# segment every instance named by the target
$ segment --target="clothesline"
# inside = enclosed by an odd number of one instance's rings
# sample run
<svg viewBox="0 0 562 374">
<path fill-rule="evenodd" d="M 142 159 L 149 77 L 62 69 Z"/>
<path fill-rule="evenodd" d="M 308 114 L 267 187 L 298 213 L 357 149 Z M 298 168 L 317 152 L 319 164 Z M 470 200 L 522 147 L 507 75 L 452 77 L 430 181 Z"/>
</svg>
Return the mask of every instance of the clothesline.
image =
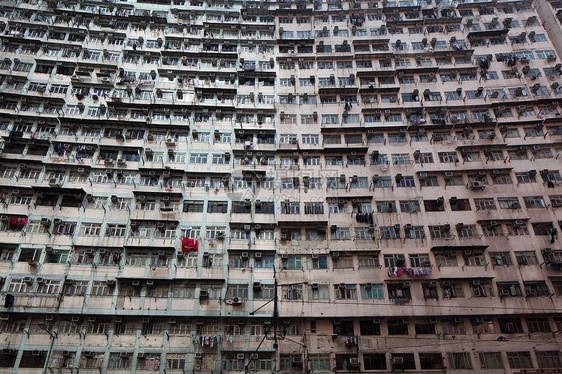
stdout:
<svg viewBox="0 0 562 374">
<path fill-rule="evenodd" d="M 204 347 L 212 348 L 216 348 L 221 341 L 222 341 L 222 337 L 220 336 L 205 336 L 201 335 L 195 336 L 196 335 L 192 336 L 192 342 L 194 345 L 198 345 Z"/>
</svg>

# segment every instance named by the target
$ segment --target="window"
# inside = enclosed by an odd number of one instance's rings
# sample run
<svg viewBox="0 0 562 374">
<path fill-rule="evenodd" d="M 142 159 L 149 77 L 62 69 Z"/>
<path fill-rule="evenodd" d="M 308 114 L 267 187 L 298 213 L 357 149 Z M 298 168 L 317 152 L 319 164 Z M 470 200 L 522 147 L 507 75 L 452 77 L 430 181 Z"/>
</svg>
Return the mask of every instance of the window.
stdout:
<svg viewBox="0 0 562 374">
<path fill-rule="evenodd" d="M 436 253 L 435 256 L 436 265 L 439 267 L 454 267 L 458 266 L 457 258 L 456 253 L 454 254 L 449 253 L 451 252 L 444 252 L 440 253 Z"/>
<path fill-rule="evenodd" d="M 361 298 L 364 299 L 383 299 L 384 297 L 383 286 L 380 284 L 376 285 L 368 284 L 362 284 L 360 285 L 361 289 Z"/>
<path fill-rule="evenodd" d="M 407 200 L 405 201 L 401 201 L 399 202 L 400 206 L 400 211 L 406 213 L 412 213 L 420 211 L 420 205 L 419 201 L 415 200 Z M 378 205 L 377 203 L 377 207 L 378 209 Z"/>
<path fill-rule="evenodd" d="M 518 265 L 537 265 L 538 263 L 538 259 L 537 259 L 535 251 L 522 251 L 520 252 L 515 252 L 516 257 Z"/>
<path fill-rule="evenodd" d="M 546 59 L 550 57 L 551 56 L 555 58 L 556 58 L 556 56 L 553 50 L 544 50 L 542 51 L 535 51 L 537 58 L 542 59 Z"/>
<path fill-rule="evenodd" d="M 562 365 L 562 360 L 561 355 L 559 351 L 534 351 L 537 359 L 538 367 L 542 369 L 548 369 L 552 368 L 559 369 Z"/>
<path fill-rule="evenodd" d="M 413 267 L 427 267 L 431 266 L 431 264 L 430 259 L 428 254 L 410 254 L 409 256 L 410 262 L 410 266 Z"/>
<path fill-rule="evenodd" d="M 68 251 L 54 251 L 49 253 L 48 253 L 45 259 L 45 263 L 59 263 L 63 264 L 67 263 L 68 257 Z"/>
<path fill-rule="evenodd" d="M 124 237 L 127 229 L 125 224 L 123 225 L 111 224 L 107 226 L 106 232 L 106 236 L 109 237 Z"/>
<path fill-rule="evenodd" d="M 419 156 L 416 160 L 415 158 L 415 163 L 421 164 L 425 164 L 434 163 L 433 155 L 430 153 L 420 153 Z"/>
<path fill-rule="evenodd" d="M 498 291 L 498 295 L 501 297 L 507 297 L 522 296 L 522 293 L 520 285 L 518 282 L 497 282 Z"/>
<path fill-rule="evenodd" d="M 530 175 L 529 172 L 521 172 L 516 174 L 517 183 L 525 184 L 526 183 L 535 183 L 536 181 L 536 179 L 534 175 Z"/>
<path fill-rule="evenodd" d="M 485 210 L 496 210 L 496 207 L 495 202 L 493 198 L 485 198 L 481 199 L 474 199 L 474 203 L 475 205 L 476 211 Z"/>
<path fill-rule="evenodd" d="M 503 364 L 501 354 L 500 352 L 487 352 L 483 353 L 479 353 L 479 357 L 481 364 L 481 368 L 484 369 L 503 369 Z"/>
<path fill-rule="evenodd" d="M 302 286 L 298 285 L 299 286 L 284 286 L 282 287 L 282 291 L 283 299 L 290 300 L 302 300 L 303 296 Z"/>
<path fill-rule="evenodd" d="M 357 286 L 354 284 L 337 284 L 339 285 L 335 285 L 335 298 L 338 299 L 357 299 Z"/>
<path fill-rule="evenodd" d="M 434 187 L 439 186 L 439 181 L 436 175 L 430 175 L 422 179 L 420 179 L 420 185 L 424 187 Z"/>
<path fill-rule="evenodd" d="M 508 266 L 513 265 L 511 257 L 510 252 L 489 252 L 489 254 L 493 264 L 496 266 Z"/>
<path fill-rule="evenodd" d="M 522 368 L 524 369 L 529 368 L 533 368 L 531 358 L 530 352 L 507 352 L 507 356 L 509 367 L 513 369 L 518 368 Z"/>
<path fill-rule="evenodd" d="M 338 227 L 337 229 L 333 230 L 331 230 L 331 239 L 334 240 L 350 240 L 351 238 L 351 231 L 349 227 Z"/>
<path fill-rule="evenodd" d="M 523 330 L 520 318 L 498 318 L 498 323 L 500 327 L 500 332 L 505 334 L 512 333 L 519 333 L 523 332 Z"/>
<path fill-rule="evenodd" d="M 381 239 L 394 239 L 398 238 L 398 234 L 396 228 L 393 226 L 381 226 L 379 229 Z"/>
<path fill-rule="evenodd" d="M 25 293 L 30 291 L 31 289 L 31 285 L 25 282 L 23 278 L 19 279 L 12 278 L 10 284 L 8 288 L 8 292 L 15 293 Z"/>
<path fill-rule="evenodd" d="M 471 370 L 473 369 L 471 360 L 470 353 L 466 352 L 459 353 L 448 353 L 448 360 L 450 368 L 456 370 Z"/>
<path fill-rule="evenodd" d="M 439 152 L 439 159 L 441 163 L 455 163 L 459 161 L 458 157 L 456 153 L 457 152 Z"/>
<path fill-rule="evenodd" d="M 274 296 L 274 285 L 268 284 L 261 284 L 259 289 L 254 288 L 254 298 L 257 299 L 262 299 L 269 300 L 273 298 Z"/>
<path fill-rule="evenodd" d="M 385 353 L 364 353 L 363 356 L 364 370 L 387 370 L 386 356 Z"/>
<path fill-rule="evenodd" d="M 544 198 L 541 196 L 527 196 L 529 197 L 524 197 L 524 201 L 526 208 L 530 209 L 535 208 L 546 208 L 546 204 Z"/>
<path fill-rule="evenodd" d="M 408 335 L 408 327 L 409 323 L 408 319 L 389 319 L 388 322 L 388 331 L 389 335 Z M 413 361 L 413 356 L 412 359 Z M 415 365 L 414 368 L 415 370 Z"/>
<path fill-rule="evenodd" d="M 450 236 L 450 228 L 447 224 L 447 226 L 443 225 L 444 226 L 429 226 L 430 235 L 432 239 L 449 238 Z"/>
<path fill-rule="evenodd" d="M 354 266 L 353 261 L 353 257 L 351 256 L 346 255 L 342 255 L 334 259 L 334 269 L 352 269 Z"/>
<path fill-rule="evenodd" d="M 175 298 L 193 298 L 195 295 L 195 286 L 182 284 L 174 284 L 172 290 L 172 297 Z M 176 329 L 176 331 L 181 329 L 181 327 Z M 195 268 L 195 265 L 191 266 Z M 179 324 L 182 325 L 184 324 Z"/>
<path fill-rule="evenodd" d="M 420 361 L 421 369 L 443 369 L 443 360 L 440 353 L 419 353 L 419 357 Z"/>
<path fill-rule="evenodd" d="M 551 328 L 547 318 L 527 318 L 526 321 L 529 332 L 530 333 L 542 333 L 551 332 Z"/>
<path fill-rule="evenodd" d="M 171 354 L 169 352 L 166 356 L 166 370 L 184 370 L 185 366 L 185 354 Z M 159 369 L 155 365 L 154 370 L 155 370 Z"/>
<path fill-rule="evenodd" d="M 95 223 L 83 223 L 81 226 L 80 235 L 83 236 L 99 236 L 101 231 L 101 224 Z"/>
<path fill-rule="evenodd" d="M 14 250 L 8 249 L 3 249 L 0 253 L 0 261 L 11 261 L 12 258 L 14 254 Z"/>
<path fill-rule="evenodd" d="M 330 356 L 328 355 L 309 355 L 308 358 L 311 365 L 311 370 L 314 371 L 327 371 L 331 370 L 331 363 Z"/>
<path fill-rule="evenodd" d="M 231 299 L 235 297 L 237 297 L 241 299 L 247 299 L 248 297 L 248 285 L 246 284 L 229 284 L 227 289 L 226 296 L 227 299 Z"/>
<path fill-rule="evenodd" d="M 91 296 L 108 296 L 112 293 L 110 288 L 105 281 L 94 281 L 92 285 L 92 288 L 90 292 Z"/>
<path fill-rule="evenodd" d="M 415 187 L 415 180 L 414 176 L 404 176 L 400 178 L 396 178 L 396 186 L 399 187 Z"/>
<path fill-rule="evenodd" d="M 527 282 L 524 282 L 525 294 L 527 297 L 544 296 L 549 296 L 550 294 L 549 290 L 545 282 L 543 281 L 529 282 L 525 281 Z"/>
<path fill-rule="evenodd" d="M 282 259 L 283 269 L 294 270 L 302 269 L 303 267 L 302 257 L 298 256 L 291 256 L 291 257 L 284 259 Z"/>
<path fill-rule="evenodd" d="M 320 284 L 321 285 L 315 284 L 314 284 L 310 286 L 309 294 L 309 298 L 313 300 L 326 300 L 330 299 L 329 290 L 329 286 Z"/>
<path fill-rule="evenodd" d="M 190 156 L 190 164 L 206 164 L 207 162 L 207 154 L 199 153 L 192 153 Z"/>
</svg>

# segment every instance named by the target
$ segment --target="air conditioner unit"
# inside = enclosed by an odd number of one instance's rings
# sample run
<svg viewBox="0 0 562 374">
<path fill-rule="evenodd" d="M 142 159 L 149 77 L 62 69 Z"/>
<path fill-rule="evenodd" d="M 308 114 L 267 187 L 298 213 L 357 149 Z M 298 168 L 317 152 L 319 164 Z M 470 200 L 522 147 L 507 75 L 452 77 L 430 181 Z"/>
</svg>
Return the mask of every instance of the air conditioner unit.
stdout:
<svg viewBox="0 0 562 374">
<path fill-rule="evenodd" d="M 393 357 L 392 360 L 392 365 L 395 366 L 399 366 L 404 365 L 404 358 L 402 357 Z"/>
<path fill-rule="evenodd" d="M 234 305 L 238 305 L 242 303 L 242 300 L 238 297 L 234 297 L 231 299 L 231 303 Z"/>
<path fill-rule="evenodd" d="M 479 190 L 484 189 L 484 185 L 479 181 L 472 181 L 470 184 L 470 189 L 473 190 Z"/>
<path fill-rule="evenodd" d="M 481 284 L 482 283 L 478 280 L 473 280 L 472 283 L 473 286 L 480 286 Z"/>
</svg>

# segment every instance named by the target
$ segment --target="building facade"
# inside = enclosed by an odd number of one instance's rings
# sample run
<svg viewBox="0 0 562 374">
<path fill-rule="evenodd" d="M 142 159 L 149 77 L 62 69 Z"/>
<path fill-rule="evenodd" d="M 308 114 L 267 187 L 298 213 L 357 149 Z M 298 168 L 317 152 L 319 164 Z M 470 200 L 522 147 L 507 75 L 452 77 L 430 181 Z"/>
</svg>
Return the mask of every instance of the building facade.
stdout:
<svg viewBox="0 0 562 374">
<path fill-rule="evenodd" d="M 562 244 L 561 106 L 562 3 L 547 0 L 478 2 L 390 1 L 267 2 L 202 0 L 56 1 L 0 1 L 1 56 L 0 61 L 0 266 L 2 302 L 0 313 L 0 373 L 116 373 L 337 372 L 484 373 L 559 372 L 562 368 Z"/>
</svg>

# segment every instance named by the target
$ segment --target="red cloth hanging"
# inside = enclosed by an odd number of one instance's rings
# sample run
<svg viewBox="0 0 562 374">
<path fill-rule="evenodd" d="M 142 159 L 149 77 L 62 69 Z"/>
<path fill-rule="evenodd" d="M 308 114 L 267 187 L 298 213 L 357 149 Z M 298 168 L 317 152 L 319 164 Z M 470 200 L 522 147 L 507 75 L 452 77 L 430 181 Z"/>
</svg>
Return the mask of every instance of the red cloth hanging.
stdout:
<svg viewBox="0 0 562 374">
<path fill-rule="evenodd" d="M 12 228 L 16 226 L 17 226 L 17 217 L 10 217 L 10 225 Z"/>
<path fill-rule="evenodd" d="M 182 250 L 183 252 L 198 251 L 198 240 L 186 238 L 183 238 L 182 241 Z"/>
</svg>

